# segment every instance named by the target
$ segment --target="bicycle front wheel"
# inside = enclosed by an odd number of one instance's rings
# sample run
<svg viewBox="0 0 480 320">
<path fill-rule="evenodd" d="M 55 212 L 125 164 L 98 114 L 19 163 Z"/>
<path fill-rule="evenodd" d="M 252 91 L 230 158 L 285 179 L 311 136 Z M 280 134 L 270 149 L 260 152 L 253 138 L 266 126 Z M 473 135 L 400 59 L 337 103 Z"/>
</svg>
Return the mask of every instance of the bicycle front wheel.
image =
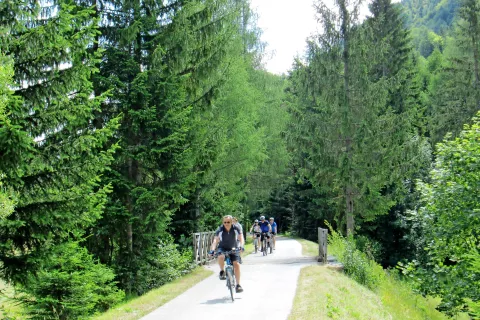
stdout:
<svg viewBox="0 0 480 320">
<path fill-rule="evenodd" d="M 232 271 L 229 267 L 226 271 L 227 281 L 227 285 L 230 291 L 230 293 L 232 301 L 233 303 L 234 299 L 235 281 L 234 282 L 233 273 Z"/>
</svg>

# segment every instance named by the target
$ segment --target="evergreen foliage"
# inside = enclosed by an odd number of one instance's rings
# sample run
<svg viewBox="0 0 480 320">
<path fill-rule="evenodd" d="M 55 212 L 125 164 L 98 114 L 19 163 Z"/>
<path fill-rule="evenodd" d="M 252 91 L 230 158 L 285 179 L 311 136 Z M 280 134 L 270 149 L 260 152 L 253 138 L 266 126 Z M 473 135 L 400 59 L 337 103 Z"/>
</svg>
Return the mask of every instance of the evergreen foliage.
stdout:
<svg viewBox="0 0 480 320">
<path fill-rule="evenodd" d="M 186 1 L 114 0 L 88 0 L 16 1 L 0 1 L 0 277 L 20 289 L 25 308 L 33 318 L 81 319 L 106 309 L 128 295 L 139 295 L 191 271 L 191 233 L 216 229 L 221 216 L 232 213 L 249 230 L 249 220 L 261 215 L 274 216 L 280 230 L 316 241 L 318 227 L 335 226 L 332 246 L 338 248 L 348 273 L 367 286 L 375 288 L 384 275 L 372 258 L 387 266 L 415 257 L 415 266 L 404 264 L 404 269 L 420 279 L 419 290 L 442 298 L 441 309 L 449 314 L 468 309 L 473 316 L 479 313 L 477 173 L 479 119 L 471 120 L 480 105 L 479 0 L 411 1 L 373 0 L 368 17 L 359 21 L 360 1 L 337 0 L 333 9 L 320 0 L 315 5 L 322 32 L 308 39 L 305 60 L 296 59 L 288 77 L 274 75 L 262 69 L 263 44 L 248 0 L 190 0 Z M 435 169 L 427 177 L 433 146 L 437 146 Z M 354 238 L 340 237 L 343 230 Z"/>
<path fill-rule="evenodd" d="M 407 14 L 409 26 L 413 28 L 421 26 L 425 26 L 429 30 L 433 31 L 433 32 L 442 34 L 446 32 L 452 24 L 455 16 L 456 10 L 458 8 L 459 2 L 455 0 L 436 0 L 432 1 L 422 0 L 402 0 L 401 3 Z"/>
<path fill-rule="evenodd" d="M 20 288 L 20 293 L 30 319 L 86 319 L 95 312 L 105 311 L 111 306 L 121 301 L 125 294 L 117 289 L 113 280 L 115 276 L 112 270 L 99 263 L 95 263 L 92 256 L 75 242 L 71 242 L 57 246 L 49 257 L 43 261 L 43 265 L 36 275 L 29 276 L 25 285 Z"/>
<path fill-rule="evenodd" d="M 5 111 L 8 103 L 10 102 L 12 91 L 9 87 L 12 84 L 13 70 L 12 60 L 2 54 L 0 56 L 0 123 L 5 123 L 7 120 L 7 116 Z M 0 170 L 0 220 L 4 219 L 11 214 L 14 210 L 15 201 L 14 198 L 14 194 L 12 194 L 10 188 L 2 183 L 3 177 L 4 179 L 4 175 Z"/>
<path fill-rule="evenodd" d="M 294 141 L 298 146 L 294 152 L 304 154 L 305 174 L 314 185 L 332 190 L 337 196 L 337 210 L 346 212 L 340 219 L 347 225 L 348 234 L 354 232 L 354 221 L 372 221 L 378 214 L 385 214 L 394 203 L 394 197 L 384 191 L 390 186 L 402 181 L 418 163 L 412 162 L 422 141 L 412 124 L 412 120 L 416 115 L 415 101 L 406 99 L 398 100 L 396 105 L 389 102 L 398 91 L 394 86 L 396 79 L 394 61 L 387 65 L 388 52 L 395 50 L 401 55 L 403 47 L 393 48 L 391 35 L 377 36 L 376 32 L 383 30 L 376 24 L 384 20 L 383 14 L 368 26 L 361 27 L 355 19 L 358 6 L 351 12 L 346 9 L 347 3 L 339 2 L 338 13 L 331 12 L 321 2 L 317 7 L 325 29 L 325 33 L 310 41 L 306 65 L 298 63 L 292 74 L 292 93 L 297 99 L 297 104 L 292 111 L 297 122 L 293 129 Z M 379 69 L 382 73 L 379 79 Z"/>
<path fill-rule="evenodd" d="M 443 72 L 439 76 L 431 91 L 432 99 L 432 104 L 429 116 L 429 129 L 433 143 L 440 142 L 447 132 L 451 132 L 454 138 L 461 131 L 464 123 L 468 123 L 478 110 L 480 102 L 480 66 L 480 57 L 479 53 L 480 47 L 478 36 L 480 32 L 480 6 L 479 1 L 463 1 L 459 10 L 458 22 L 455 27 L 452 37 L 448 38 L 443 60 L 440 64 Z"/>
<path fill-rule="evenodd" d="M 99 177 L 112 160 L 113 147 L 105 145 L 115 129 L 115 119 L 98 128 L 92 126 L 93 112 L 99 108 L 102 97 L 92 97 L 93 89 L 89 78 L 96 71 L 95 64 L 98 58 L 98 52 L 88 52 L 97 32 L 92 17 L 92 10 L 77 6 L 69 1 L 53 1 L 48 3 L 7 1 L 0 5 L 0 29 L 9 30 L 0 37 L 0 51 L 15 57 L 13 95 L 6 104 L 6 117 L 0 120 L 0 170 L 3 174 L 2 182 L 17 196 L 15 210 L 5 219 L 0 220 L 0 260 L 2 277 L 15 283 L 24 283 L 32 272 L 37 272 L 58 244 L 84 235 L 84 230 L 102 215 L 109 187 L 99 185 Z"/>
</svg>

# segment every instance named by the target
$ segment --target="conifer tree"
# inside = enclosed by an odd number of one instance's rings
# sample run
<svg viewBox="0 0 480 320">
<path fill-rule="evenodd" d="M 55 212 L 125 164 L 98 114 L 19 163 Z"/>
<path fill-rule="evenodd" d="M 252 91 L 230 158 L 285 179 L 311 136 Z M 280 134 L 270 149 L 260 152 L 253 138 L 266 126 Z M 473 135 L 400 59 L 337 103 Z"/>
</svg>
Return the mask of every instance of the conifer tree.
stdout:
<svg viewBox="0 0 480 320">
<path fill-rule="evenodd" d="M 104 50 L 99 73 L 95 80 L 95 92 L 111 91 L 111 98 L 106 99 L 96 117 L 97 124 L 122 114 L 122 121 L 116 137 L 120 139 L 120 149 L 116 154 L 112 169 L 105 181 L 112 184 L 113 190 L 103 217 L 96 226 L 90 230 L 89 248 L 101 261 L 114 267 L 121 285 L 129 292 L 142 293 L 155 285 L 156 272 L 162 272 L 154 263 L 163 249 L 162 243 L 171 239 L 167 231 L 174 213 L 187 202 L 196 185 L 197 176 L 204 171 L 203 165 L 209 161 L 203 157 L 211 154 L 211 149 L 204 149 L 202 144 L 195 144 L 197 124 L 203 112 L 208 112 L 228 70 L 229 46 L 233 34 L 238 31 L 236 24 L 240 11 L 235 1 L 218 0 L 200 1 L 173 1 L 166 3 L 138 0 L 130 0 L 121 2 L 104 0 L 88 3 L 95 6 L 102 34 L 98 36 L 98 43 Z"/>
<path fill-rule="evenodd" d="M 45 257 L 51 253 L 53 247 L 71 239 L 82 237 L 84 230 L 101 215 L 108 187 L 99 187 L 99 177 L 111 160 L 112 150 L 105 145 L 107 140 L 112 134 L 115 124 L 111 121 L 98 128 L 92 127 L 93 112 L 99 108 L 101 97 L 95 97 L 90 79 L 98 59 L 97 52 L 88 52 L 97 31 L 92 16 L 92 10 L 77 6 L 70 1 L 28 2 L 4 1 L 0 4 L 0 29 L 9 31 L 2 34 L 0 40 L 0 51 L 14 57 L 14 96 L 6 104 L 6 118 L 0 120 L 0 170 L 4 175 L 3 182 L 17 196 L 15 209 L 6 219 L 0 220 L 0 262 L 3 277 L 16 283 L 25 281 L 30 272 L 35 272 L 40 268 Z"/>
<path fill-rule="evenodd" d="M 309 41 L 306 65 L 299 62 L 291 75 L 292 85 L 291 93 L 298 99 L 292 110 L 297 122 L 293 126 L 295 149 L 305 155 L 304 166 L 305 174 L 317 189 L 321 185 L 327 186 L 338 195 L 338 210 L 345 212 L 340 222 L 346 224 L 347 233 L 353 234 L 355 227 L 355 220 L 372 221 L 378 214 L 385 214 L 394 203 L 392 196 L 384 194 L 385 187 L 395 183 L 407 173 L 411 164 L 410 159 L 419 141 L 408 121 L 408 115 L 394 110 L 389 104 L 389 83 L 387 78 L 372 79 L 372 75 L 385 60 L 384 53 L 390 44 L 377 38 L 371 28 L 359 25 L 357 18 L 359 2 L 338 1 L 336 11 L 328 9 L 324 3 L 318 3 L 317 10 L 325 32 Z"/>
</svg>

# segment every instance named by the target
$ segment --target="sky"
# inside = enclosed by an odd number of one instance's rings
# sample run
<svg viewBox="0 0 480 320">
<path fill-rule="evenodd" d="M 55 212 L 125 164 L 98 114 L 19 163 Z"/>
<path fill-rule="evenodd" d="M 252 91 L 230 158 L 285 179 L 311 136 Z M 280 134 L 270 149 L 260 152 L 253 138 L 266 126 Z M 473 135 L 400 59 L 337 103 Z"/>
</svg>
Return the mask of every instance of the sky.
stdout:
<svg viewBox="0 0 480 320">
<path fill-rule="evenodd" d="M 251 0 L 251 7 L 258 15 L 257 26 L 263 30 L 261 40 L 267 43 L 267 57 L 264 62 L 267 70 L 273 73 L 280 74 L 285 73 L 291 68 L 294 58 L 297 54 L 303 55 L 305 49 L 307 37 L 315 33 L 317 26 L 312 0 Z"/>
<path fill-rule="evenodd" d="M 313 7 L 313 0 L 250 0 L 251 8 L 257 13 L 258 17 L 257 26 L 263 30 L 261 40 L 267 43 L 266 51 L 267 53 L 264 63 L 267 70 L 273 73 L 279 74 L 286 73 L 291 68 L 295 56 L 304 54 L 306 46 L 306 39 L 313 34 L 317 33 L 318 24 L 315 18 L 315 11 Z M 368 14 L 368 1 L 365 1 L 360 12 L 360 20 Z M 329 7 L 333 8 L 333 0 L 325 0 Z M 394 0 L 391 2 L 396 2 L 399 0 Z"/>
</svg>

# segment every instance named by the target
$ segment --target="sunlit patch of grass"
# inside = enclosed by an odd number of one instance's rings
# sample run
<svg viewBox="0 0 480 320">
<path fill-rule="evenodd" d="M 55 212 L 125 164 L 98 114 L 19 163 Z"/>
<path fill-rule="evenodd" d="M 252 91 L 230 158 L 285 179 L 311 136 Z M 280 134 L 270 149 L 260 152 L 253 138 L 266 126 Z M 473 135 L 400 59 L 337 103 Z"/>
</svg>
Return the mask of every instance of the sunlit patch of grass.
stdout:
<svg viewBox="0 0 480 320">
<path fill-rule="evenodd" d="M 130 300 L 120 305 L 115 307 L 103 314 L 93 317 L 94 320 L 129 320 L 138 319 L 147 314 L 153 311 L 192 287 L 199 282 L 211 275 L 213 272 L 202 267 L 199 267 L 191 273 L 176 280 L 151 291 L 139 297 Z"/>
<path fill-rule="evenodd" d="M 314 257 L 318 256 L 319 249 L 319 245 L 317 243 L 307 240 L 299 238 L 295 238 L 302 246 L 302 255 L 305 256 Z"/>
<path fill-rule="evenodd" d="M 381 301 L 375 293 L 358 284 L 346 276 L 335 271 L 327 269 L 323 266 L 310 266 L 302 269 L 300 274 L 299 281 L 292 311 L 288 319 L 290 320 L 342 319 L 376 319 L 381 320 L 394 319 L 390 314 L 383 306 Z"/>
</svg>

